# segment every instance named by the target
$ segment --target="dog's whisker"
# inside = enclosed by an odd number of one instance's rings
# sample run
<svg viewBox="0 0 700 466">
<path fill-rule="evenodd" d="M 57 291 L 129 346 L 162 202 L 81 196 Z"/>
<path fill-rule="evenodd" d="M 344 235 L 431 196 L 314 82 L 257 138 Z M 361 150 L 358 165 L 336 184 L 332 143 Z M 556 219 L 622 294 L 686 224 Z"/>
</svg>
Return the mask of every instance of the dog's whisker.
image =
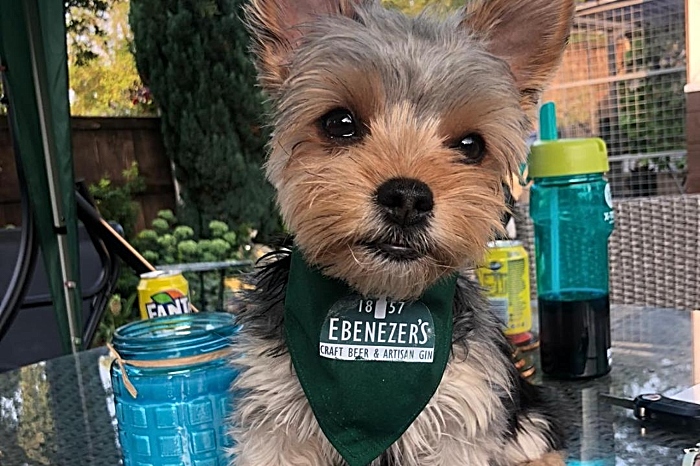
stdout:
<svg viewBox="0 0 700 466">
<path fill-rule="evenodd" d="M 359 260 L 355 254 L 351 245 L 349 244 L 348 243 L 347 247 L 355 263 L 360 266 L 363 267 L 363 265 Z"/>
</svg>

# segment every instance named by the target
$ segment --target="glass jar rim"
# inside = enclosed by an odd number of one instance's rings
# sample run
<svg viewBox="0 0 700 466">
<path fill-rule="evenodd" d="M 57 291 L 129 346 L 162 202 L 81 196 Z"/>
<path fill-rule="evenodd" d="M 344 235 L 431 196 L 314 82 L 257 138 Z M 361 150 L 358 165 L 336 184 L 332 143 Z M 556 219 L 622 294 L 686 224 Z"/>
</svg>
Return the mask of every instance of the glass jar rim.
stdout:
<svg viewBox="0 0 700 466">
<path fill-rule="evenodd" d="M 133 322 L 119 328 L 114 332 L 113 346 L 123 359 L 127 360 L 132 359 L 144 360 L 165 359 L 191 356 L 210 353 L 228 347 L 237 333 L 236 319 L 234 315 L 226 312 L 204 312 L 161 317 Z"/>
</svg>

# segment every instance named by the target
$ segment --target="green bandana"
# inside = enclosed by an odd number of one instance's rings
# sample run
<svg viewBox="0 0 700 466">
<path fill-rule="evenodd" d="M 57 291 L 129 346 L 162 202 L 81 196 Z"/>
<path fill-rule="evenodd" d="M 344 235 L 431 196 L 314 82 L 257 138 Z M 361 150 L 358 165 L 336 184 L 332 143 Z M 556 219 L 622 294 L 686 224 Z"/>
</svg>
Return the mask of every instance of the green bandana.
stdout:
<svg viewBox="0 0 700 466">
<path fill-rule="evenodd" d="M 456 286 L 456 274 L 431 287 L 417 302 L 402 302 L 363 298 L 340 281 L 324 277 L 319 270 L 308 266 L 296 249 L 292 257 L 285 302 L 285 328 L 288 348 L 300 382 L 317 420 L 325 435 L 350 466 L 365 466 L 391 446 L 411 424 L 426 405 L 439 385 L 450 353 L 452 333 L 453 300 Z"/>
</svg>

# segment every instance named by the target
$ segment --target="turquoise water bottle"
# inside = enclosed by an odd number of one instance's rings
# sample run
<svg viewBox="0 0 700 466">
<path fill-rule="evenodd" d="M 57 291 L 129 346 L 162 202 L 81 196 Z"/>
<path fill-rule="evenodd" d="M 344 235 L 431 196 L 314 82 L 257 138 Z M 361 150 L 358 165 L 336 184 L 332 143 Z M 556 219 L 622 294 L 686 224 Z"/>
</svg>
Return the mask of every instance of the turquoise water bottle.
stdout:
<svg viewBox="0 0 700 466">
<path fill-rule="evenodd" d="M 610 188 L 604 174 L 609 168 L 605 143 L 599 138 L 573 139 L 557 139 L 556 121 L 554 103 L 548 103 L 542 106 L 540 113 L 540 139 L 532 146 L 529 163 L 529 175 L 533 180 L 531 191 L 530 211 L 535 231 L 535 249 L 542 369 L 544 373 L 557 378 L 584 378 L 604 375 L 610 371 L 610 321 L 608 257 L 608 239 L 613 230 L 614 220 Z"/>
<path fill-rule="evenodd" d="M 156 318 L 127 324 L 116 331 L 112 351 L 116 357 L 111 369 L 111 378 L 115 401 L 119 437 L 125 466 L 149 465 L 154 466 L 176 465 L 194 466 L 198 465 L 227 466 L 230 462 L 225 449 L 233 445 L 227 434 L 228 418 L 232 409 L 232 397 L 231 386 L 238 372 L 230 365 L 230 344 L 237 331 L 233 315 L 225 313 L 200 313 Z"/>
</svg>

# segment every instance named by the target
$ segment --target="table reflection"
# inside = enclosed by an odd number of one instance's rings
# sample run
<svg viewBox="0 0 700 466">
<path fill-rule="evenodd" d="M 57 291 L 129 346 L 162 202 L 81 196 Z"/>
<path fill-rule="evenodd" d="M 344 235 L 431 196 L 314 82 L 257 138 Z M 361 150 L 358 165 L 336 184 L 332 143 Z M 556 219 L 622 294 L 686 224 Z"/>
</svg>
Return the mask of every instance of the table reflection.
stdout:
<svg viewBox="0 0 700 466">
<path fill-rule="evenodd" d="M 111 390 L 108 379 L 103 384 L 101 375 L 108 366 L 103 349 L 82 353 L 77 357 L 70 356 L 29 366 L 0 375 L 0 464 L 9 466 L 32 465 L 117 465 L 122 463 L 116 439 L 113 406 L 110 413 Z"/>
<path fill-rule="evenodd" d="M 627 306 L 613 306 L 611 321 L 613 345 L 613 363 L 611 373 L 598 379 L 582 381 L 560 381 L 548 379 L 539 372 L 533 381 L 551 388 L 558 401 L 569 440 L 569 464 L 590 466 L 609 465 L 680 465 L 684 449 L 692 446 L 700 440 L 700 432 L 674 431 L 665 426 L 651 425 L 643 426 L 629 410 L 610 405 L 598 397 L 598 393 L 609 393 L 616 396 L 631 398 L 644 393 L 659 393 L 672 397 L 694 384 L 694 354 L 700 341 L 700 331 L 692 331 L 691 312 Z"/>
<path fill-rule="evenodd" d="M 700 314 L 674 310 L 651 309 L 626 306 L 612 306 L 613 368 L 609 375 L 593 380 L 567 382 L 547 379 L 537 372 L 532 381 L 549 387 L 551 399 L 569 439 L 569 462 L 570 466 L 680 465 L 684 448 L 693 447 L 700 439 L 700 432 L 674 431 L 658 426 L 643 427 L 629 411 L 609 405 L 597 395 L 603 392 L 630 398 L 645 392 L 656 392 L 672 397 L 699 382 Z M 82 353 L 77 357 L 69 356 L 0 374 L 0 464 L 4 466 L 37 465 L 84 466 L 112 466 L 121 464 L 116 432 L 115 414 L 109 379 L 110 359 L 103 348 Z M 537 363 L 537 352 L 531 354 Z"/>
</svg>

